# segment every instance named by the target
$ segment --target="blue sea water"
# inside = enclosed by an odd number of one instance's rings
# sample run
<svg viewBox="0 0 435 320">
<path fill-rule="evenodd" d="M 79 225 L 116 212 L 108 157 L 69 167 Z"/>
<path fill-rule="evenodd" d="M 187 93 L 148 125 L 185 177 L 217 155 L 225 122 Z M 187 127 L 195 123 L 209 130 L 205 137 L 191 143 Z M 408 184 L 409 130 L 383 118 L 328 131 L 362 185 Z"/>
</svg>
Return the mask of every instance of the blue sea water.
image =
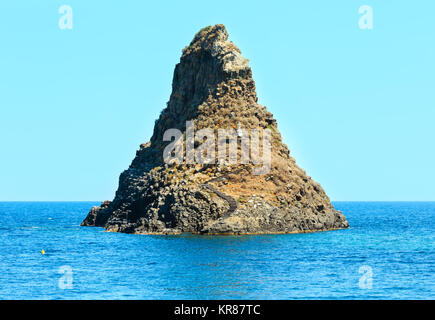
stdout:
<svg viewBox="0 0 435 320">
<path fill-rule="evenodd" d="M 435 299 L 435 257 L 434 236 L 435 202 L 337 202 L 333 204 L 349 219 L 351 229 L 305 234 L 249 236 L 150 236 L 109 233 L 100 228 L 78 226 L 91 206 L 99 204 L 91 202 L 0 202 L 0 246 L 1 250 L 0 273 L 0 299 Z M 47 254 L 40 254 L 43 248 Z"/>
</svg>

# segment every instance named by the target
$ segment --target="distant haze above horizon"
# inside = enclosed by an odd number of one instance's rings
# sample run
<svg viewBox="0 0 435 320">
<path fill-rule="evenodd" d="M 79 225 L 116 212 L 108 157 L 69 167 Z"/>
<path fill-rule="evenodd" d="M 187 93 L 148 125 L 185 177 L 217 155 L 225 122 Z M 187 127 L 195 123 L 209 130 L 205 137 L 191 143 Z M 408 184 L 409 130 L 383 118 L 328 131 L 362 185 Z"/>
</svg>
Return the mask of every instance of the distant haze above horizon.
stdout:
<svg viewBox="0 0 435 320">
<path fill-rule="evenodd" d="M 18 0 L 0 3 L 0 32 L 3 48 L 0 52 L 0 201 L 91 201 L 113 199 L 120 173 L 128 167 L 139 145 L 150 140 L 155 121 L 169 99 L 174 68 L 181 55 L 181 51 L 203 26 L 224 23 L 231 38 L 250 61 L 260 103 L 274 114 L 284 141 L 297 162 L 312 178 L 320 183 L 333 201 L 435 201 L 434 183 L 435 179 L 435 41 L 435 3 L 373 0 L 368 3 L 373 9 L 373 30 L 361 30 L 358 26 L 360 1 L 346 0 L 332 2 L 308 1 L 293 3 L 286 1 L 227 1 L 211 2 L 189 1 L 146 2 L 66 1 L 73 11 L 73 29 L 64 31 L 59 28 L 59 8 L 64 2 L 48 0 L 41 3 Z"/>
</svg>

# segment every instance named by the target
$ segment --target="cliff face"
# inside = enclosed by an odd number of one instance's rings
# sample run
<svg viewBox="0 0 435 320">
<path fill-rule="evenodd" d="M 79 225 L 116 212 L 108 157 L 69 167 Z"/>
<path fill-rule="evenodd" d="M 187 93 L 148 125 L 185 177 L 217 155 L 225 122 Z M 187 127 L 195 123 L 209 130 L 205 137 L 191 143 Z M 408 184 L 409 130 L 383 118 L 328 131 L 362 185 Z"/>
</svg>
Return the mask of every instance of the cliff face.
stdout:
<svg viewBox="0 0 435 320">
<path fill-rule="evenodd" d="M 157 121 L 150 142 L 141 145 L 129 168 L 122 173 L 114 200 L 103 202 L 100 207 L 93 207 L 81 225 L 105 227 L 109 231 L 150 234 L 174 234 L 184 232 L 212 234 L 285 233 L 329 230 L 348 227 L 348 222 L 342 214 L 334 209 L 323 189 L 299 168 L 283 143 L 273 115 L 257 102 L 255 84 L 247 59 L 243 58 L 240 51 L 228 38 L 227 31 L 222 24 L 200 30 L 186 49 L 175 69 L 170 100 Z M 211 161 L 207 164 L 194 162 L 188 151 L 190 146 L 196 150 L 205 144 L 205 139 L 188 140 L 189 130 L 199 133 L 202 128 L 217 135 L 220 129 L 233 130 L 237 135 L 221 141 L 228 151 L 236 144 L 234 161 Z M 251 162 L 243 161 L 243 149 L 238 143 L 244 139 L 249 128 L 269 133 L 270 160 L 266 166 L 258 161 L 261 154 L 259 142 L 256 146 L 251 135 Z M 172 141 L 165 141 L 165 131 L 176 128 L 182 134 L 180 147 L 184 151 L 178 162 L 169 164 L 163 153 Z M 263 143 L 263 159 L 266 154 Z M 267 140 L 263 133 L 263 142 Z M 218 149 L 218 143 L 212 150 Z"/>
</svg>

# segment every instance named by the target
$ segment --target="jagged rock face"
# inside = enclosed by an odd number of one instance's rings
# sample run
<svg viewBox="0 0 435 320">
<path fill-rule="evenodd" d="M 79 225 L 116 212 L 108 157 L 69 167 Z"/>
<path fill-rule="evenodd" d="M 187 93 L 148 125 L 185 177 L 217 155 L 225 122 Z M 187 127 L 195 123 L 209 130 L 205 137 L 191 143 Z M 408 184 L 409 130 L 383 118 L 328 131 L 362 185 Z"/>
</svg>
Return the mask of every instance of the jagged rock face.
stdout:
<svg viewBox="0 0 435 320">
<path fill-rule="evenodd" d="M 81 225 L 105 227 L 109 231 L 148 234 L 176 234 L 184 232 L 213 234 L 295 233 L 347 228 L 348 223 L 345 217 L 333 207 L 323 189 L 299 168 L 283 143 L 274 116 L 258 103 L 252 72 L 247 59 L 243 58 L 240 51 L 233 43 L 228 41 L 228 34 L 223 24 L 203 29 L 197 33 L 189 46 L 184 49 L 180 62 L 175 69 L 170 100 L 157 121 L 150 142 L 141 145 L 130 167 L 121 174 L 118 189 L 112 202 L 106 201 L 99 207 L 93 207 Z M 167 165 L 163 160 L 163 150 L 170 143 L 163 140 L 163 134 L 168 129 L 176 128 L 185 134 L 187 120 L 194 120 L 194 130 L 205 128 L 254 128 L 268 129 L 272 132 L 271 145 L 271 170 L 262 176 L 253 174 L 254 164 L 188 164 L 184 163 Z"/>
</svg>

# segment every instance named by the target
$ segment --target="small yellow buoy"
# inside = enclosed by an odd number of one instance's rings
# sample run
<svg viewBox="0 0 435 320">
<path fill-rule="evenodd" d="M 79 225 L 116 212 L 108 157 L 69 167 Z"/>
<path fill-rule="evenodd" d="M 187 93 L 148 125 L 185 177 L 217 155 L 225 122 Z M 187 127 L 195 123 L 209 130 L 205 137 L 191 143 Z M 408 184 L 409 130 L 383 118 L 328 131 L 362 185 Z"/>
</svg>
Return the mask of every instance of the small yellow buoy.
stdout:
<svg viewBox="0 0 435 320">
<path fill-rule="evenodd" d="M 42 255 L 46 254 L 45 253 L 44 249 L 42 249 L 41 252 Z"/>
</svg>

